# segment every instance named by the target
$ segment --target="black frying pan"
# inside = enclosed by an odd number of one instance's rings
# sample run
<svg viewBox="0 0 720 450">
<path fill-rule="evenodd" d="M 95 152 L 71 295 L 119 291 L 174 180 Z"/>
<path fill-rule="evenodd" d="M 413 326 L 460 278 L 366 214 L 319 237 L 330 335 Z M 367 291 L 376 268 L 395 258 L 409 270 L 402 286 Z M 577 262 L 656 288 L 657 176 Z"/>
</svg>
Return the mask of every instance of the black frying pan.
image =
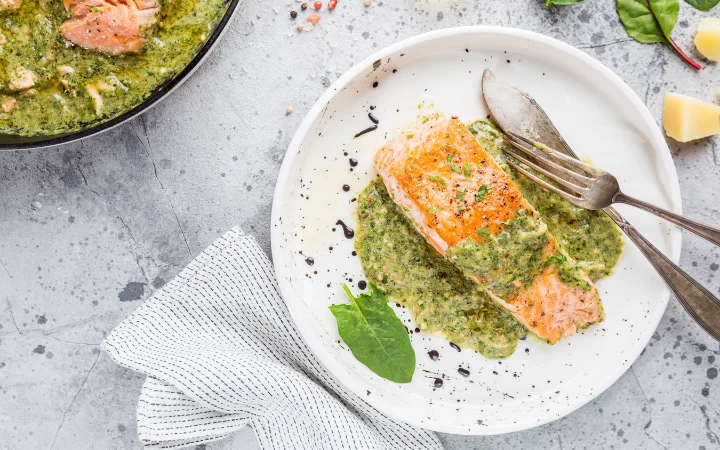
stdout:
<svg viewBox="0 0 720 450">
<path fill-rule="evenodd" d="M 225 14 L 218 24 L 210 37 L 187 66 L 178 74 L 159 87 L 146 99 L 141 103 L 117 117 L 108 121 L 100 123 L 83 130 L 69 133 L 51 135 L 23 136 L 0 134 L 0 151 L 49 147 L 82 139 L 105 131 L 115 127 L 139 115 L 157 104 L 167 96 L 176 88 L 189 78 L 192 73 L 198 68 L 218 41 L 225 30 L 238 5 L 243 0 L 228 0 L 229 4 Z"/>
</svg>

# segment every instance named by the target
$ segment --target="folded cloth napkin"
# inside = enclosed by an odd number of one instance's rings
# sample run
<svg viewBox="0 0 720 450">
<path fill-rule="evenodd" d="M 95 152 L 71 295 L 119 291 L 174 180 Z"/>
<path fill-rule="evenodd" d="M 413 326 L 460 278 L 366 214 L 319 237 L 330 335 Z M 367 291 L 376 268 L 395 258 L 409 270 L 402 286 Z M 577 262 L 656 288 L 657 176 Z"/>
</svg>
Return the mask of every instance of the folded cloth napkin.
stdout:
<svg viewBox="0 0 720 450">
<path fill-rule="evenodd" d="M 338 383 L 317 360 L 299 335 L 280 296 L 271 263 L 253 238 L 235 228 L 211 245 L 174 279 L 121 323 L 104 341 L 103 348 L 118 364 L 147 375 L 138 403 L 137 420 L 139 437 L 150 448 L 167 449 L 199 444 L 223 438 L 247 425 L 253 426 L 261 449 L 335 450 L 339 449 L 430 450 L 443 448 L 434 433 L 390 420 Z"/>
</svg>

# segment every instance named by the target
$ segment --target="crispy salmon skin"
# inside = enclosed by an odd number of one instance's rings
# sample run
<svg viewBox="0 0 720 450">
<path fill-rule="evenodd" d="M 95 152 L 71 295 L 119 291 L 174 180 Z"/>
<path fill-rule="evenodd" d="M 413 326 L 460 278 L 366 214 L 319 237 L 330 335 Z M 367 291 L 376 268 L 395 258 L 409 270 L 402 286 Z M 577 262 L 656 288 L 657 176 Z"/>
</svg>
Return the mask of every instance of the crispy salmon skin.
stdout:
<svg viewBox="0 0 720 450">
<path fill-rule="evenodd" d="M 426 123 L 411 134 L 403 135 L 387 143 L 375 156 L 376 166 L 391 196 L 430 244 L 468 277 L 482 286 L 495 301 L 514 316 L 535 335 L 551 344 L 605 318 L 598 291 L 588 277 L 558 244 L 536 211 L 523 197 L 519 189 L 475 139 L 462 122 L 455 118 L 440 118 Z"/>
</svg>

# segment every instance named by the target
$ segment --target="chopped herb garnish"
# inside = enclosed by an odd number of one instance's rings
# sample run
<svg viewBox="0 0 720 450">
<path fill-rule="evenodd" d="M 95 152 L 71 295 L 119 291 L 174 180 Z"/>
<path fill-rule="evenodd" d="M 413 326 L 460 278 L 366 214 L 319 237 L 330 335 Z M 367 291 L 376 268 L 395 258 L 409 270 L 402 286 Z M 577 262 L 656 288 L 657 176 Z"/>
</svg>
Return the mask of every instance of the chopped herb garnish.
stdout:
<svg viewBox="0 0 720 450">
<path fill-rule="evenodd" d="M 84 6 L 86 6 L 93 12 L 97 12 L 99 11 L 98 8 L 92 5 L 87 4 Z"/>
<path fill-rule="evenodd" d="M 461 212 L 465 210 L 466 208 L 467 207 L 463 204 L 462 204 L 458 206 L 458 211 Z"/>
<path fill-rule="evenodd" d="M 449 155 L 448 153 L 447 160 L 452 170 L 457 173 L 462 173 L 462 169 L 455 165 L 453 161 L 454 153 L 450 153 Z"/>
<path fill-rule="evenodd" d="M 558 252 L 554 255 L 550 256 L 545 262 L 543 266 L 543 267 L 547 267 L 555 263 L 560 264 L 568 259 L 563 255 L 564 254 Z"/>
<path fill-rule="evenodd" d="M 442 178 L 438 176 L 432 175 L 433 176 L 429 176 L 429 179 L 434 182 L 439 182 L 440 184 L 443 188 L 447 188 L 447 182 Z"/>
<path fill-rule="evenodd" d="M 414 134 L 408 134 L 406 137 L 409 139 L 413 138 L 414 136 Z"/>
<path fill-rule="evenodd" d="M 428 209 L 428 214 L 435 214 L 436 210 L 434 207 L 430 207 L 429 211 Z"/>
<path fill-rule="evenodd" d="M 466 191 L 466 187 L 461 187 L 457 195 L 456 200 L 457 202 L 461 202 L 463 200 L 465 191 Z"/>
<path fill-rule="evenodd" d="M 491 193 L 492 189 L 490 185 L 482 185 L 478 190 L 478 192 L 475 199 L 476 202 L 481 202 L 485 199 L 486 195 Z"/>
<path fill-rule="evenodd" d="M 470 168 L 469 163 L 466 162 L 463 166 L 463 169 L 465 177 L 469 179 L 470 177 L 471 179 L 471 172 Z"/>
<path fill-rule="evenodd" d="M 476 231 L 479 236 L 485 238 L 490 236 L 491 234 L 489 229 L 487 228 L 476 228 Z"/>
</svg>

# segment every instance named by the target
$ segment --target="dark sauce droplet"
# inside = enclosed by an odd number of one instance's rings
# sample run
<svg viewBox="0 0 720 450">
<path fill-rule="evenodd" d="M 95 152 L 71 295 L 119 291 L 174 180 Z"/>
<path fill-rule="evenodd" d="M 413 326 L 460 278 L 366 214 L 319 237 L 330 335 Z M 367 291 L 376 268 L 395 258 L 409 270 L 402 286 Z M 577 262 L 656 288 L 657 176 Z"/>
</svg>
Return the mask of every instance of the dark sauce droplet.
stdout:
<svg viewBox="0 0 720 450">
<path fill-rule="evenodd" d="M 358 161 L 356 159 L 352 158 L 350 158 L 349 161 L 350 166 L 352 167 L 356 167 L 358 165 Z"/>
<path fill-rule="evenodd" d="M 362 290 L 365 290 L 367 287 L 367 282 L 364 280 L 362 280 L 358 282 L 358 288 Z"/>
<path fill-rule="evenodd" d="M 353 230 L 346 225 L 342 220 L 338 220 L 335 225 L 340 225 L 343 229 L 344 236 L 348 239 L 352 239 L 354 236 L 354 230 Z"/>
<path fill-rule="evenodd" d="M 343 191 L 348 192 L 349 192 L 350 188 L 350 186 L 346 184 L 342 186 Z"/>
<path fill-rule="evenodd" d="M 460 347 L 456 344 L 452 342 L 450 342 L 449 345 L 458 352 L 462 351 L 461 350 Z"/>
<path fill-rule="evenodd" d="M 371 105 L 370 108 L 372 110 L 374 110 L 376 107 L 373 105 Z"/>
<path fill-rule="evenodd" d="M 306 257 L 306 254 L 305 256 L 301 250 L 299 253 L 299 254 L 305 257 L 305 261 L 307 265 L 312 266 L 314 263 L 315 262 L 313 258 L 311 257 Z"/>
<path fill-rule="evenodd" d="M 435 388 L 439 388 L 443 386 L 443 380 L 440 378 L 435 378 L 434 381 L 434 386 Z"/>
<path fill-rule="evenodd" d="M 432 350 L 428 352 L 428 355 L 432 361 L 437 361 L 439 357 L 439 352 L 435 350 Z"/>
<path fill-rule="evenodd" d="M 357 256 L 357 252 L 356 251 L 352 251 L 352 256 Z"/>
<path fill-rule="evenodd" d="M 365 129 L 357 133 L 354 137 L 355 138 L 359 137 L 370 132 L 374 131 L 379 127 L 376 125 L 372 125 L 372 126 Z"/>
<path fill-rule="evenodd" d="M 466 377 L 468 377 L 470 374 L 469 370 L 462 368 L 458 368 L 458 373 L 463 376 Z"/>
<path fill-rule="evenodd" d="M 375 81 L 372 86 L 374 88 L 378 87 L 379 83 L 378 81 Z"/>
</svg>

